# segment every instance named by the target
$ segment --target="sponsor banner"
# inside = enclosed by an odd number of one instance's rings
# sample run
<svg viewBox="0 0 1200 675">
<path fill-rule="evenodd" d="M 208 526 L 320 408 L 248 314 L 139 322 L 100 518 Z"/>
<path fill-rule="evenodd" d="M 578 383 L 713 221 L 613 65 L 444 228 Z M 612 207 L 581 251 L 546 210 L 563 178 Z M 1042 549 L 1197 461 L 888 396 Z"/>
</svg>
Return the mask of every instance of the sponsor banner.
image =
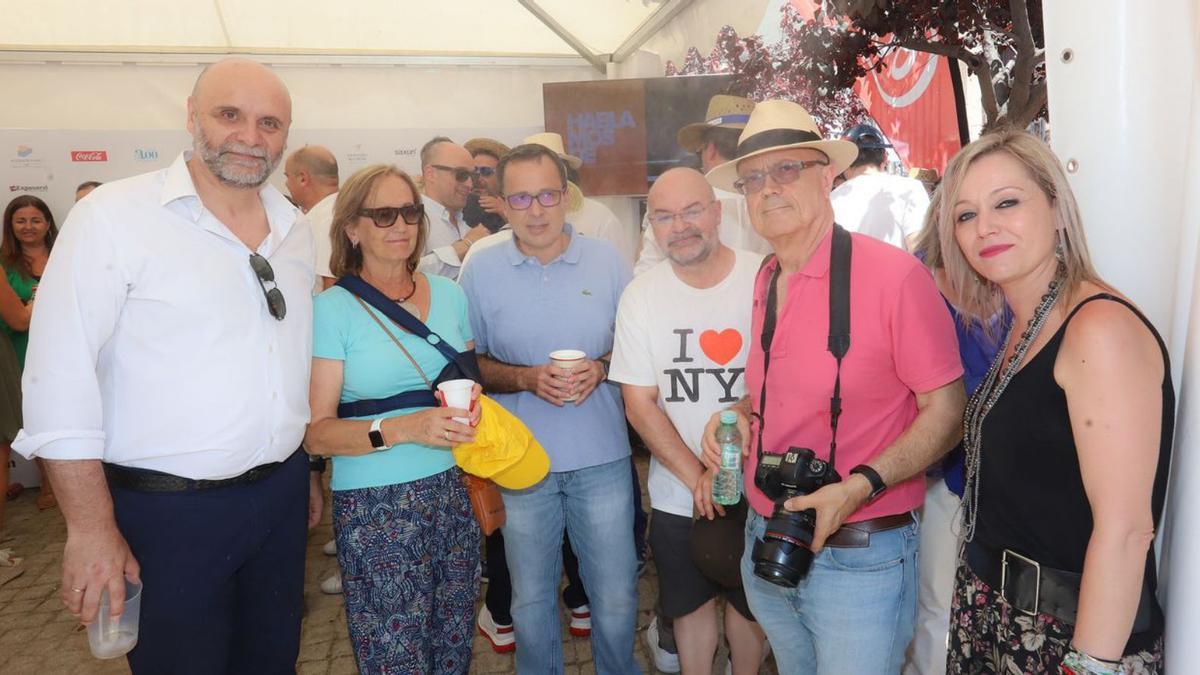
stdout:
<svg viewBox="0 0 1200 675">
<path fill-rule="evenodd" d="M 108 162 L 108 157 L 107 151 L 101 150 L 71 150 L 71 160 L 74 162 Z"/>
</svg>

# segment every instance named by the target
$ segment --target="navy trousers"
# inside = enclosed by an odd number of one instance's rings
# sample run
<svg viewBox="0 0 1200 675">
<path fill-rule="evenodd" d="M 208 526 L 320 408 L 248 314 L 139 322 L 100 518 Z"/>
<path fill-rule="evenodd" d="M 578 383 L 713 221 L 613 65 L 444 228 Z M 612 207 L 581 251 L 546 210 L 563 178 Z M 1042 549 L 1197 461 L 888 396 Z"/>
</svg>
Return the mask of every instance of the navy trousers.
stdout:
<svg viewBox="0 0 1200 675">
<path fill-rule="evenodd" d="M 164 493 L 111 490 L 117 523 L 140 566 L 143 589 L 137 646 L 127 656 L 133 674 L 294 674 L 299 647 L 303 600 L 308 484 L 308 463 L 303 452 L 297 452 L 258 483 L 190 492 Z"/>
</svg>

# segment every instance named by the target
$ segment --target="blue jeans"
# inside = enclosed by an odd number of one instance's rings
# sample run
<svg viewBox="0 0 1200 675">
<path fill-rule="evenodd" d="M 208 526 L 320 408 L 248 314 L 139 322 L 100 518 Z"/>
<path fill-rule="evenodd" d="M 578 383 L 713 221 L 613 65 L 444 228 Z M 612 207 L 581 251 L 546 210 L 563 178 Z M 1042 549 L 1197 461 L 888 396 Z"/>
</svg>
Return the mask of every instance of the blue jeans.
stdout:
<svg viewBox="0 0 1200 675">
<path fill-rule="evenodd" d="M 809 572 L 794 589 L 777 586 L 754 575 L 751 557 L 755 541 L 763 535 L 765 519 L 751 509 L 746 521 L 746 543 L 741 565 L 744 588 L 750 608 L 769 639 L 781 675 L 840 675 L 851 673 L 866 675 L 892 675 L 900 672 L 914 629 L 916 605 L 918 532 L 916 524 L 870 535 L 870 546 L 863 548 L 826 548 L 815 556 Z"/>
<path fill-rule="evenodd" d="M 596 671 L 599 675 L 639 673 L 633 655 L 637 603 L 636 586 L 636 559 L 630 530 L 633 514 L 628 458 L 571 472 L 551 473 L 534 487 L 519 491 L 501 490 L 507 514 L 503 532 L 513 591 L 512 612 L 517 639 L 516 666 L 519 673 L 563 673 L 562 634 L 557 598 L 562 565 L 561 543 L 564 525 L 580 564 L 580 574 L 591 602 L 592 648 Z"/>
</svg>

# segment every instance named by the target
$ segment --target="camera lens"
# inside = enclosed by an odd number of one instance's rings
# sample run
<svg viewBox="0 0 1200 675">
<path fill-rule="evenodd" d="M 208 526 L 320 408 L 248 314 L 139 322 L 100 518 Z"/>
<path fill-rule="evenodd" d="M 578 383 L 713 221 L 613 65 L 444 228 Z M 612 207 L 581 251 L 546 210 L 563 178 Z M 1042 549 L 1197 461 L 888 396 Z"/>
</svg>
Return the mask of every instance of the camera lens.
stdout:
<svg viewBox="0 0 1200 675">
<path fill-rule="evenodd" d="M 755 542 L 752 554 L 755 575 L 769 582 L 783 587 L 794 588 L 808 572 L 813 559 L 813 552 L 807 547 L 811 544 L 815 523 L 815 513 L 812 509 L 799 512 L 790 512 L 778 504 L 773 516 L 767 523 L 763 537 Z"/>
</svg>

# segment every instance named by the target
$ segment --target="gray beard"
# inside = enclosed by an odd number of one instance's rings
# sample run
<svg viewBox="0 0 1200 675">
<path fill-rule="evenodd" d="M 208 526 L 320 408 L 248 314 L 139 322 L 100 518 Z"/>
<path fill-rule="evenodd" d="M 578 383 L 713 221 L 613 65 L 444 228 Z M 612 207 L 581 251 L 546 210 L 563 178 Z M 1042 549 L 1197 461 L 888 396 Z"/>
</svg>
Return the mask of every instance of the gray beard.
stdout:
<svg viewBox="0 0 1200 675">
<path fill-rule="evenodd" d="M 213 175 L 224 185 L 239 188 L 256 188 L 265 183 L 277 166 L 282 156 L 282 151 L 273 157 L 269 156 L 265 150 L 234 142 L 225 143 L 218 148 L 213 148 L 209 142 L 201 127 L 197 124 L 194 139 L 194 149 Z M 228 151 L 255 156 L 264 160 L 262 168 L 252 174 L 237 170 L 242 165 L 235 165 L 226 158 Z"/>
</svg>

